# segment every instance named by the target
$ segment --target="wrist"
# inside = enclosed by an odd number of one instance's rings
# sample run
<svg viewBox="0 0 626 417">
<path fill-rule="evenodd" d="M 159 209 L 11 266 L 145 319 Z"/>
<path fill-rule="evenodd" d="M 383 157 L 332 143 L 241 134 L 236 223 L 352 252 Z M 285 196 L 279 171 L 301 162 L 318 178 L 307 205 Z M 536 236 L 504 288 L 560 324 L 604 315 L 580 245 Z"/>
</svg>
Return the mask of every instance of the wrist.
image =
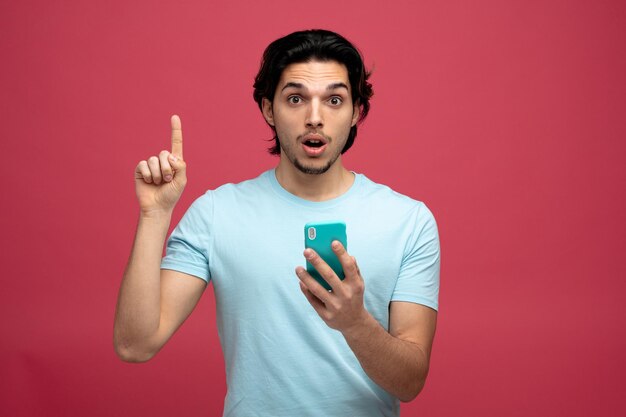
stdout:
<svg viewBox="0 0 626 417">
<path fill-rule="evenodd" d="M 350 326 L 345 328 L 340 331 L 346 339 L 357 339 L 363 337 L 368 337 L 374 329 L 380 327 L 380 325 L 372 315 L 364 308 L 363 309 L 362 313 L 358 319 L 353 322 Z"/>
<path fill-rule="evenodd" d="M 139 217 L 140 217 L 140 221 L 161 222 L 165 221 L 169 223 L 172 216 L 173 210 L 161 209 L 141 209 Z"/>
</svg>

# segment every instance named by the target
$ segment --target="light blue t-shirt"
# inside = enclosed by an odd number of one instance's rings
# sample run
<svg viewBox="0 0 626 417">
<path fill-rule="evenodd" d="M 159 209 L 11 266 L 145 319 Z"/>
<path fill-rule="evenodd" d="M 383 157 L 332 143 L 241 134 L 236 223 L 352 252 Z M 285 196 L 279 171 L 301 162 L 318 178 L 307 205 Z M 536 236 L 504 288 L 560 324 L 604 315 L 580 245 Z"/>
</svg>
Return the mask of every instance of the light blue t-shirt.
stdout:
<svg viewBox="0 0 626 417">
<path fill-rule="evenodd" d="M 404 301 L 422 304 L 437 310 L 438 304 L 440 251 L 436 222 L 426 206 L 356 173 L 352 188 L 338 198 L 321 202 L 304 200 L 286 191 L 276 180 L 274 169 L 255 178 L 238 184 L 227 184 L 206 193 L 193 203 L 169 238 L 162 268 L 175 270 L 214 282 L 218 329 L 225 360 L 228 390 L 224 410 L 226 417 L 270 416 L 277 417 L 334 416 L 338 417 L 399 416 L 399 401 L 381 388 L 366 375 L 341 333 L 328 327 L 317 314 L 301 292 L 295 270 L 298 265 L 304 266 L 304 225 L 309 222 L 339 220 L 346 223 L 348 253 L 356 258 L 365 283 L 364 307 L 388 330 L 390 301 Z"/>
</svg>

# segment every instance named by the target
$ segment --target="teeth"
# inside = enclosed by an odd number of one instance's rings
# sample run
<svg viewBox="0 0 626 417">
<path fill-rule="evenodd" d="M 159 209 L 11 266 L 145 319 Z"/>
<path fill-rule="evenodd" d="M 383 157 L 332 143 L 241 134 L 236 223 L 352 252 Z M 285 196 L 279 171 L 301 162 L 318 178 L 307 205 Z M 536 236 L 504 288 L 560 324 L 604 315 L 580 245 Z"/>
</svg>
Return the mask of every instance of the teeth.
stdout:
<svg viewBox="0 0 626 417">
<path fill-rule="evenodd" d="M 323 146 L 324 144 L 325 143 L 321 140 L 313 139 L 309 139 L 305 141 L 305 144 L 308 146 L 317 148 Z"/>
</svg>

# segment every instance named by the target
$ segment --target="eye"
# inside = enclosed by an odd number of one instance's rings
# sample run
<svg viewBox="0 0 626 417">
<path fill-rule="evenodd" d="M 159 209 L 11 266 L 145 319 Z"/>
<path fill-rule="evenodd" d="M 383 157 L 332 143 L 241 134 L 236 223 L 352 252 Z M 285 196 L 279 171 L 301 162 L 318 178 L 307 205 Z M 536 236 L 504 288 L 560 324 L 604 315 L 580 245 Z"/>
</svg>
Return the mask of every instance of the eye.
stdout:
<svg viewBox="0 0 626 417">
<path fill-rule="evenodd" d="M 295 95 L 287 97 L 287 101 L 291 104 L 298 104 L 302 101 L 301 97 Z"/>
<path fill-rule="evenodd" d="M 329 103 L 334 106 L 338 106 L 343 103 L 342 97 L 334 96 L 329 99 Z"/>
</svg>

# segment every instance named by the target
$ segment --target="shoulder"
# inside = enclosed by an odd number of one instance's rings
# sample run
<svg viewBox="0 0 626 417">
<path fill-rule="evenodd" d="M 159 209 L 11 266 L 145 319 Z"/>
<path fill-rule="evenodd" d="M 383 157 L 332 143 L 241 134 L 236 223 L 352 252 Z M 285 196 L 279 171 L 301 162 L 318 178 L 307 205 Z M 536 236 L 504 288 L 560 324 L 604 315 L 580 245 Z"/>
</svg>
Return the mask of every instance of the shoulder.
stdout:
<svg viewBox="0 0 626 417">
<path fill-rule="evenodd" d="M 211 194 L 215 198 L 239 194 L 246 194 L 260 192 L 267 189 L 269 183 L 268 178 L 270 171 L 266 171 L 254 178 L 236 183 L 227 183 L 222 185 L 214 190 L 207 191 L 207 194 Z"/>
<path fill-rule="evenodd" d="M 269 171 L 267 171 L 254 178 L 235 183 L 226 183 L 214 189 L 208 190 L 194 201 L 193 205 L 205 206 L 214 204 L 214 202 L 227 200 L 244 196 L 257 195 L 267 190 L 268 186 L 267 176 Z"/>
<path fill-rule="evenodd" d="M 232 217 L 254 209 L 254 208 L 272 201 L 271 184 L 268 178 L 268 170 L 255 178 L 250 179 L 237 183 L 227 183 L 220 186 L 215 189 L 208 190 L 194 201 L 189 210 L 199 212 L 206 216 L 212 217 L 224 215 Z"/>
<path fill-rule="evenodd" d="M 404 217 L 407 215 L 421 218 L 425 220 L 430 220 L 434 221 L 434 216 L 424 202 L 398 192 L 386 185 L 374 182 L 362 174 L 356 174 L 359 178 L 361 186 L 361 196 L 366 200 L 368 205 L 373 205 L 378 206 L 392 214 Z"/>
<path fill-rule="evenodd" d="M 240 211 L 253 206 L 254 202 L 261 200 L 264 192 L 265 194 L 267 189 L 266 180 L 266 173 L 263 173 L 257 177 L 237 183 L 227 183 L 222 185 L 215 189 L 208 190 L 203 194 L 195 199 L 185 212 L 184 219 L 185 222 L 196 226 L 205 225 L 214 222 L 216 216 L 229 215 L 236 215 L 238 210 Z"/>
</svg>

